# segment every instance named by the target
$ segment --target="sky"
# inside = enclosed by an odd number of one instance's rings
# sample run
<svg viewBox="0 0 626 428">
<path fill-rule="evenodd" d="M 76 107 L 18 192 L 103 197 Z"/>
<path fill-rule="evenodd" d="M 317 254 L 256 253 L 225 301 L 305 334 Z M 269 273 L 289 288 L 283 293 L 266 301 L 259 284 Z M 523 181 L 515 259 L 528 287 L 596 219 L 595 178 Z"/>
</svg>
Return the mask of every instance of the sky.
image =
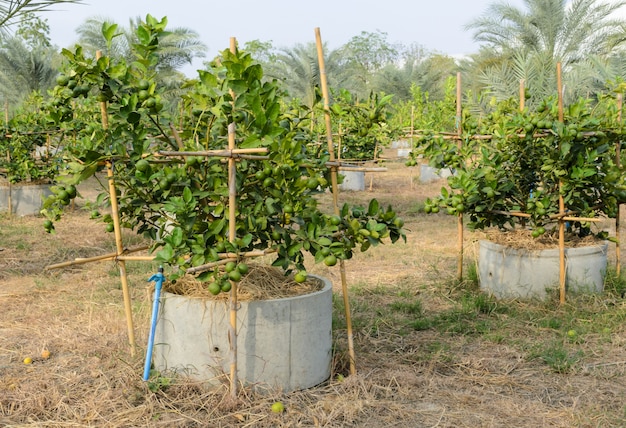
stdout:
<svg viewBox="0 0 626 428">
<path fill-rule="evenodd" d="M 482 13 L 493 0 L 437 0 L 433 1 L 405 0 L 321 0 L 306 2 L 295 0 L 237 0 L 233 1 L 189 0 L 84 0 L 82 4 L 67 4 L 55 6 L 56 11 L 46 12 L 40 16 L 48 20 L 52 43 L 60 47 L 71 47 L 77 40 L 75 29 L 89 17 L 109 18 L 120 25 L 127 26 L 129 20 L 138 16 L 144 18 L 148 13 L 157 18 L 168 17 L 168 27 L 186 27 L 198 32 L 203 43 L 208 46 L 208 58 L 212 59 L 219 51 L 228 48 L 230 37 L 235 37 L 240 45 L 252 40 L 271 41 L 275 47 L 291 47 L 298 43 L 315 42 L 315 27 L 320 28 L 321 38 L 332 49 L 338 48 L 363 31 L 371 32 L 380 31 L 387 33 L 389 42 L 406 44 L 417 43 L 429 50 L 452 55 L 462 55 L 477 51 L 477 45 L 472 40 L 471 33 L 464 31 L 463 26 Z M 522 4 L 522 0 L 509 0 L 513 4 Z"/>
<path fill-rule="evenodd" d="M 127 26 L 130 19 L 150 14 L 156 18 L 168 17 L 168 28 L 183 27 L 195 30 L 208 48 L 208 59 L 212 59 L 219 51 L 228 48 L 230 37 L 235 37 L 240 45 L 252 40 L 271 41 L 274 47 L 291 47 L 299 43 L 315 42 L 315 27 L 320 28 L 321 38 L 332 49 L 338 48 L 363 31 L 370 32 L 380 31 L 387 33 L 387 42 L 400 43 L 407 46 L 415 42 L 428 50 L 454 56 L 466 55 L 478 51 L 478 44 L 473 41 L 471 32 L 465 31 L 464 26 L 472 20 L 485 12 L 493 0 L 321 0 L 306 2 L 297 0 L 240 0 L 219 2 L 208 0 L 84 0 L 82 4 L 67 4 L 56 6 L 57 11 L 46 12 L 40 16 L 48 20 L 52 43 L 60 47 L 71 47 L 77 40 L 75 29 L 89 17 L 109 18 L 120 25 Z M 507 0 L 509 4 L 522 8 L 523 0 Z M 199 60 L 192 69 L 201 67 L 203 60 Z"/>
</svg>

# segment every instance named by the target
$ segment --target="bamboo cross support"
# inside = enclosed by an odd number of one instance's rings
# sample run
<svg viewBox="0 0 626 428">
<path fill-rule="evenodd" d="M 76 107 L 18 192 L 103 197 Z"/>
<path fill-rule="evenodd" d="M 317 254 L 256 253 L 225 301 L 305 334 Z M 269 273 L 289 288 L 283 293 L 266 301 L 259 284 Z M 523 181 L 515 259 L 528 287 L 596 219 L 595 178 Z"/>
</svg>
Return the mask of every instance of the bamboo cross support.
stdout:
<svg viewBox="0 0 626 428">
<path fill-rule="evenodd" d="M 230 310 L 229 336 L 230 344 L 230 390 L 232 398 L 236 398 L 238 393 L 237 354 L 237 313 L 238 301 L 237 291 L 237 282 L 230 280 L 231 288 L 229 296 Z M 234 243 L 236 239 L 236 197 L 237 193 L 236 188 L 236 168 L 235 159 L 232 155 L 228 157 L 229 216 L 229 242 Z M 236 149 L 235 142 L 236 124 L 233 122 L 228 124 L 228 149 L 231 153 Z M 236 52 L 236 38 L 230 37 L 230 50 L 234 55 Z M 231 90 L 232 102 L 233 110 L 235 107 L 235 98 L 236 94 Z"/>
<path fill-rule="evenodd" d="M 114 176 L 114 168 L 112 160 L 107 160 L 106 166 L 111 207 L 117 254 L 119 257 L 124 252 L 117 198 L 117 193 Z M 132 314 L 131 300 L 128 282 L 126 267 L 124 259 L 117 262 L 120 273 L 126 319 L 131 356 L 134 357 L 136 353 L 136 346 Z M 104 101 L 100 102 L 101 118 L 103 129 L 108 129 L 109 125 L 108 120 L 107 103 Z M 96 58 L 98 59 L 102 56 L 101 51 L 96 51 Z"/>
<path fill-rule="evenodd" d="M 327 144 L 331 163 L 335 161 L 335 153 L 333 141 L 329 102 L 329 93 L 323 51 L 323 46 L 319 27 L 315 27 L 315 31 L 317 53 L 324 106 L 324 112 Z M 344 259 L 339 260 L 343 299 L 346 319 L 346 327 L 348 339 L 349 366 L 351 375 L 356 374 L 356 358 L 354 348 L 354 341 L 348 292 Z M 339 214 L 338 193 L 338 179 L 337 177 L 338 167 L 333 165 L 331 168 L 331 180 L 333 200 L 333 206 L 335 214 Z"/>
<path fill-rule="evenodd" d="M 462 281 L 463 277 L 464 241 L 463 213 L 459 213 L 457 221 L 458 237 L 457 277 L 458 281 Z M 460 150 L 462 145 L 462 141 L 461 137 L 462 133 L 462 108 L 461 73 L 457 72 L 456 105 L 456 121 L 458 144 Z"/>
<path fill-rule="evenodd" d="M 566 277 L 565 254 L 565 208 L 564 199 L 561 191 L 559 191 L 559 214 L 564 215 L 559 218 L 559 297 L 560 303 L 564 305 L 566 298 Z M 560 61 L 557 65 L 557 81 L 558 103 L 558 119 L 562 124 L 564 120 L 563 101 L 562 73 Z M 562 182 L 559 182 L 559 190 L 561 190 Z"/>
<path fill-rule="evenodd" d="M 619 279 L 621 275 L 621 262 L 620 239 L 620 218 L 621 212 L 620 205 L 618 202 L 617 207 L 617 212 L 615 222 L 616 246 L 616 274 Z M 617 98 L 618 108 L 618 125 L 621 125 L 622 120 L 623 98 L 623 94 L 618 94 Z M 620 169 L 621 167 L 621 141 L 617 141 L 615 151 L 616 149 L 616 160 L 615 160 L 617 168 Z"/>
</svg>

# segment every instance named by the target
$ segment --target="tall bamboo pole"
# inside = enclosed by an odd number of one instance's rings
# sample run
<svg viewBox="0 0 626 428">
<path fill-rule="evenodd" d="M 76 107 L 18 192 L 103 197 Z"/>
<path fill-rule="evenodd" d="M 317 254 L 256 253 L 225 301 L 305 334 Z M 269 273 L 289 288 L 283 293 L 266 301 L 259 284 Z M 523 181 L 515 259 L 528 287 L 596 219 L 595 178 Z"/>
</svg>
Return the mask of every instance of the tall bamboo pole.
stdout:
<svg viewBox="0 0 626 428">
<path fill-rule="evenodd" d="M 615 231 L 617 243 L 616 244 L 616 274 L 619 279 L 621 272 L 621 265 L 620 242 L 620 205 L 618 202 L 617 207 L 617 213 L 615 223 Z M 623 95 L 618 93 L 617 103 L 618 101 L 618 125 L 621 125 L 622 118 L 623 100 Z M 621 141 L 617 141 L 616 144 L 616 160 L 615 160 L 617 168 L 619 169 L 621 165 Z"/>
<path fill-rule="evenodd" d="M 117 193 L 114 179 L 113 162 L 109 160 L 106 163 L 107 175 L 109 186 L 109 190 L 116 245 L 116 249 L 117 255 L 121 255 L 124 251 L 122 239 L 117 197 Z M 117 261 L 119 267 L 127 325 L 131 356 L 135 357 L 136 348 L 130 295 L 127 276 L 126 265 L 124 260 Z M 106 101 L 100 102 L 102 127 L 106 130 L 109 126 Z M 96 58 L 98 59 L 102 56 L 101 51 L 96 51 Z"/>
<path fill-rule="evenodd" d="M 329 95 L 321 35 L 319 27 L 315 27 L 315 33 L 318 59 L 323 98 L 324 102 L 324 111 L 326 130 L 326 135 L 330 159 L 331 163 L 335 161 L 334 147 L 332 137 L 332 130 L 329 103 Z M 352 375 L 356 374 L 356 361 L 350 309 L 344 259 L 339 260 L 343 299 L 345 311 L 348 342 L 349 361 L 350 371 Z M 339 214 L 338 193 L 337 166 L 331 166 L 331 179 L 334 210 L 335 214 Z"/>
<path fill-rule="evenodd" d="M 463 240 L 464 242 L 463 213 L 458 213 L 457 230 L 458 228 L 458 249 L 457 272 L 457 277 L 460 282 L 463 278 L 463 269 L 464 247 Z M 461 78 L 461 73 L 457 71 L 456 92 L 456 129 L 458 138 L 458 145 L 461 149 L 462 142 L 461 138 L 462 132 L 462 107 L 461 103 L 462 99 Z"/>
<path fill-rule="evenodd" d="M 230 309 L 229 341 L 230 343 L 230 391 L 232 397 L 236 397 L 238 392 L 237 355 L 237 282 L 230 280 L 231 286 L 230 295 L 229 293 Z M 231 155 L 228 159 L 229 210 L 229 242 L 234 243 L 236 239 L 236 171 L 235 158 Z M 228 147 L 231 151 L 235 149 L 235 134 L 236 130 L 235 123 L 233 122 L 228 124 Z M 230 50 L 233 54 L 236 53 L 236 38 L 230 37 Z M 234 100 L 235 96 L 234 92 L 231 90 L 233 110 L 235 104 Z"/>
<path fill-rule="evenodd" d="M 520 111 L 523 111 L 525 107 L 525 79 L 520 79 L 519 88 L 520 109 Z"/>
<path fill-rule="evenodd" d="M 560 302 L 561 304 L 565 303 L 566 295 L 566 278 L 565 255 L 565 222 L 562 217 L 559 220 L 559 278 Z M 558 119 L 562 124 L 564 120 L 563 105 L 562 67 L 560 61 L 557 65 L 557 80 L 558 102 Z M 559 214 L 563 217 L 565 214 L 565 208 L 563 195 L 559 192 Z M 559 182 L 559 190 L 562 186 L 562 182 Z"/>
<path fill-rule="evenodd" d="M 411 125 L 410 136 L 410 141 L 411 153 L 415 150 L 414 143 L 414 124 L 415 106 L 411 106 L 411 114 L 410 121 Z M 413 169 L 409 167 L 410 175 L 410 187 L 411 191 L 414 187 L 413 178 Z"/>
</svg>

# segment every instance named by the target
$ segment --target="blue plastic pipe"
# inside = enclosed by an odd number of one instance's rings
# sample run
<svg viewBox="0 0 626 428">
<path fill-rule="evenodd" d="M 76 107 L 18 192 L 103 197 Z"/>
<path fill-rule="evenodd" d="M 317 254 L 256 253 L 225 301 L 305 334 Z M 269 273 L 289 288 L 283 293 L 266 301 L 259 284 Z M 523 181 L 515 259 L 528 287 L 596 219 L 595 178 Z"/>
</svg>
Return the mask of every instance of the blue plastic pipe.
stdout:
<svg viewBox="0 0 626 428">
<path fill-rule="evenodd" d="M 162 266 L 158 268 L 158 273 L 151 276 L 148 280 L 148 282 L 155 281 L 155 290 L 151 323 L 151 327 L 149 335 L 143 378 L 144 382 L 148 380 L 150 375 L 150 371 L 156 326 L 158 315 L 160 296 L 163 282 L 165 278 L 163 274 L 163 268 Z"/>
</svg>

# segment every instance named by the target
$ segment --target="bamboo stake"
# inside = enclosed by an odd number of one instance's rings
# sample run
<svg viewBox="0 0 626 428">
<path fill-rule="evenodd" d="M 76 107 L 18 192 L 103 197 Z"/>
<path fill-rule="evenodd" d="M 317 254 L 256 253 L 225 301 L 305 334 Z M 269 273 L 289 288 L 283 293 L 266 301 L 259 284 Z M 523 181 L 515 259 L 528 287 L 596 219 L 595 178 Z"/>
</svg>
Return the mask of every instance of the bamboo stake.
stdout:
<svg viewBox="0 0 626 428">
<path fill-rule="evenodd" d="M 109 190 L 116 245 L 117 255 L 121 255 L 124 251 L 122 239 L 117 197 L 117 193 L 114 179 L 113 162 L 110 160 L 106 162 L 107 175 L 109 186 Z M 121 260 L 118 263 L 120 274 L 123 294 L 124 306 L 126 317 L 131 357 L 134 357 L 136 352 L 136 346 L 133 323 L 131 301 L 128 283 L 125 261 Z M 100 105 L 102 125 L 105 130 L 109 127 L 106 101 L 102 101 Z M 102 55 L 101 51 L 96 51 L 96 58 L 99 59 Z"/>
<path fill-rule="evenodd" d="M 616 244 L 616 274 L 618 278 L 620 278 L 621 272 L 621 262 L 620 239 L 620 218 L 621 210 L 619 202 L 617 205 L 617 213 L 615 221 L 615 231 L 617 243 Z M 617 98 L 618 106 L 618 125 L 621 125 L 622 120 L 623 98 L 623 94 L 618 94 Z M 621 141 L 616 141 L 616 165 L 618 169 L 621 167 Z"/>
<path fill-rule="evenodd" d="M 120 256 L 117 252 L 86 258 L 77 258 L 72 261 L 68 261 L 56 264 L 46 266 L 44 270 L 49 270 L 61 268 L 93 262 L 98 261 L 110 259 L 114 259 Z M 149 246 L 144 246 L 131 249 L 124 249 L 122 254 L 129 254 L 131 253 L 145 250 L 149 248 Z"/>
<path fill-rule="evenodd" d="M 324 111 L 327 143 L 331 162 L 335 162 L 335 155 L 333 142 L 329 103 L 329 95 L 321 35 L 319 27 L 315 27 L 315 32 L 317 52 L 322 92 L 324 103 Z M 342 258 L 339 262 L 344 306 L 345 310 L 350 372 L 352 375 L 356 374 L 356 359 L 355 355 L 351 316 L 344 260 Z M 335 215 L 340 213 L 338 202 L 338 183 L 337 176 L 338 168 L 335 166 L 331 166 L 331 179 L 334 211 Z"/>
<path fill-rule="evenodd" d="M 229 332 L 231 361 L 230 362 L 230 391 L 233 398 L 237 397 L 238 389 L 237 353 L 237 282 L 230 280 L 231 288 L 229 296 L 230 306 L 230 325 Z M 229 210 L 229 241 L 234 244 L 236 237 L 236 169 L 235 158 L 231 155 L 228 159 Z M 228 124 L 228 148 L 231 153 L 236 149 L 235 144 L 235 134 L 236 130 L 235 123 L 233 122 Z M 234 55 L 236 52 L 236 38 L 230 37 L 230 50 Z M 231 89 L 232 102 L 233 110 L 235 106 L 235 94 Z"/>
<path fill-rule="evenodd" d="M 415 106 L 411 105 L 411 116 L 410 121 L 411 125 L 410 134 L 410 146 L 411 150 L 410 153 L 411 153 L 415 150 L 414 143 L 414 122 Z M 414 187 L 413 178 L 413 169 L 409 168 L 410 187 L 411 191 Z"/>
<path fill-rule="evenodd" d="M 559 220 L 559 277 L 560 303 L 564 305 L 566 298 L 566 283 L 565 250 L 565 221 L 563 216 Z M 562 71 L 560 61 L 557 65 L 557 80 L 558 102 L 558 119 L 562 124 L 564 120 L 563 105 Z M 559 214 L 565 214 L 565 208 L 563 195 L 559 191 Z M 562 186 L 562 182 L 559 182 L 559 190 Z"/>
<path fill-rule="evenodd" d="M 520 107 L 520 111 L 523 111 L 525 107 L 525 79 L 520 79 L 519 90 Z"/>
<path fill-rule="evenodd" d="M 8 180 L 8 214 L 9 218 L 12 217 L 13 212 L 12 191 L 12 184 L 11 180 Z M 7 159 L 9 165 L 11 161 L 10 151 L 7 151 Z"/>
<path fill-rule="evenodd" d="M 458 281 L 462 281 L 463 277 L 463 269 L 464 247 L 463 240 L 464 242 L 463 213 L 459 213 L 458 216 L 457 226 L 458 232 L 458 248 L 457 271 L 457 277 Z M 461 82 L 461 73 L 457 71 L 456 106 L 456 124 L 459 149 L 461 148 L 462 142 L 461 138 L 462 132 L 462 108 L 461 103 L 462 99 Z"/>
</svg>

